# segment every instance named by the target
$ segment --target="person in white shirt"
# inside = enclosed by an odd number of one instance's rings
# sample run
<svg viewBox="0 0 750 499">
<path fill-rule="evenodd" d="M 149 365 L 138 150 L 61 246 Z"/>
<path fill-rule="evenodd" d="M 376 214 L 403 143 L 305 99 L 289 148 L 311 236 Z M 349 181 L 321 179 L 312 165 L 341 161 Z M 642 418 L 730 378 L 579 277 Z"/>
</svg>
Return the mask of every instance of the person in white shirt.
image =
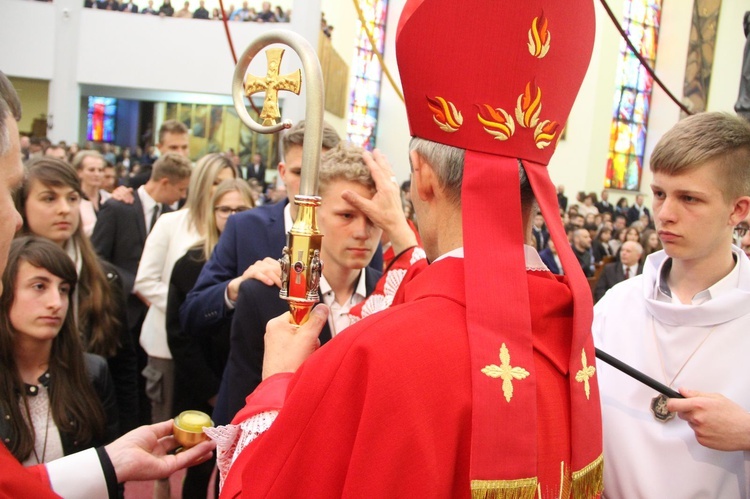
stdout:
<svg viewBox="0 0 750 499">
<path fill-rule="evenodd" d="M 750 212 L 750 122 L 721 113 L 703 113 L 683 119 L 661 138 L 651 157 L 653 204 L 657 231 L 665 249 L 648 256 L 642 276 L 629 279 L 611 289 L 596 306 L 593 330 L 597 347 L 672 388 L 679 389 L 684 398 L 669 398 L 601 363 L 597 367 L 601 394 L 604 437 L 604 485 L 607 498 L 656 497 L 693 497 L 750 498 L 750 382 L 741 370 L 750 355 L 750 262 L 746 254 L 732 244 L 732 231 Z"/>
<path fill-rule="evenodd" d="M 151 400 L 152 422 L 162 421 L 173 417 L 174 372 L 174 362 L 167 342 L 166 317 L 167 298 L 170 279 L 175 262 L 185 254 L 187 250 L 204 238 L 207 232 L 206 205 L 210 203 L 215 186 L 224 179 L 236 178 L 237 173 L 231 161 L 224 154 L 214 153 L 205 156 L 199 160 L 190 177 L 187 200 L 184 209 L 162 215 L 156 221 L 147 238 L 135 278 L 134 292 L 150 303 L 140 332 L 140 344 L 148 356 L 148 362 L 142 374 L 146 377 L 146 392 Z M 168 496 L 169 481 L 156 482 L 161 496 Z"/>
</svg>

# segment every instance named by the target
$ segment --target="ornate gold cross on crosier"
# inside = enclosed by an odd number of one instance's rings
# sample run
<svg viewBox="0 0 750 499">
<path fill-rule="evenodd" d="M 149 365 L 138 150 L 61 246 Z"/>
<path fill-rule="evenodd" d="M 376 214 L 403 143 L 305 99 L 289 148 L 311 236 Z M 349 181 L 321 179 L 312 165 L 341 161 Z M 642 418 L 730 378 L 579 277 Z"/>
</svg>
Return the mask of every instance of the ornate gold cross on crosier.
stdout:
<svg viewBox="0 0 750 499">
<path fill-rule="evenodd" d="M 301 87 L 301 73 L 300 69 L 286 75 L 279 76 L 281 61 L 285 50 L 277 48 L 265 50 L 267 61 L 267 73 L 265 77 L 260 77 L 250 74 L 246 76 L 244 88 L 247 97 L 259 92 L 265 91 L 266 95 L 260 117 L 263 121 L 264 126 L 274 125 L 280 116 L 278 105 L 278 92 L 283 90 L 292 92 L 299 95 Z"/>
<path fill-rule="evenodd" d="M 589 380 L 595 375 L 596 367 L 587 365 L 587 358 L 584 350 L 582 350 L 581 363 L 582 361 L 582 369 L 577 372 L 575 378 L 577 382 L 584 382 L 584 388 L 587 400 L 589 399 L 590 395 L 590 385 Z"/>
<path fill-rule="evenodd" d="M 512 380 L 523 380 L 531 374 L 525 369 L 521 367 L 512 367 L 510 364 L 510 357 L 508 349 L 504 343 L 501 344 L 500 355 L 501 365 L 499 366 L 492 364 L 484 367 L 481 372 L 492 378 L 500 378 L 503 380 L 502 387 L 504 396 L 507 402 L 510 402 L 513 394 L 513 389 Z"/>
</svg>

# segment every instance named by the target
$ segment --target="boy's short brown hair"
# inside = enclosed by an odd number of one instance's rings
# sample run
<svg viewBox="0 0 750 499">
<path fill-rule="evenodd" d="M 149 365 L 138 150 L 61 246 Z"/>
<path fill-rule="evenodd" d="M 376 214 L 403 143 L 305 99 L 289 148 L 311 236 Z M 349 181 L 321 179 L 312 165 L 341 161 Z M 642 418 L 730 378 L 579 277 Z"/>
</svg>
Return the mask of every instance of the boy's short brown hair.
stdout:
<svg viewBox="0 0 750 499">
<path fill-rule="evenodd" d="M 650 167 L 652 172 L 670 175 L 680 175 L 702 166 L 713 160 L 718 160 L 717 178 L 721 180 L 725 201 L 730 202 L 742 196 L 750 196 L 750 123 L 743 119 L 726 113 L 714 112 L 707 112 L 690 116 L 680 121 L 660 139 L 651 156 Z"/>
</svg>

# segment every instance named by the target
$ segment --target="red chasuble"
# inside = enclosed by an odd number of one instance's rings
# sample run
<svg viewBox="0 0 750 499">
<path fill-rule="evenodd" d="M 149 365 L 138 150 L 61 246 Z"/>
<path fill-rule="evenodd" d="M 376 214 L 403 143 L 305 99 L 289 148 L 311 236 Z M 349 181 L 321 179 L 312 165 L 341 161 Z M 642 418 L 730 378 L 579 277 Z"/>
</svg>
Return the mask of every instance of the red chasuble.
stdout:
<svg viewBox="0 0 750 499">
<path fill-rule="evenodd" d="M 342 497 L 440 497 L 453 498 L 470 497 L 469 477 L 472 424 L 471 366 L 467 333 L 463 259 L 449 258 L 433 263 L 402 287 L 405 303 L 394 306 L 352 326 L 308 359 L 288 384 L 286 400 L 273 426 L 243 451 L 234 464 L 222 489 L 222 498 L 241 497 L 325 498 Z M 530 370 L 536 378 L 537 474 L 542 497 L 569 497 L 571 470 L 569 366 L 573 310 L 571 293 L 564 279 L 543 271 L 527 271 L 533 335 L 533 366 L 515 366 Z M 264 390 L 277 376 L 265 381 L 248 399 L 248 407 L 235 417 L 235 424 L 270 407 L 262 399 L 274 390 Z M 509 461 L 526 441 L 508 432 L 503 447 L 496 449 L 496 458 Z M 494 396 L 504 398 L 503 379 L 497 378 Z M 512 380 L 514 393 L 524 393 L 524 379 Z M 499 351 L 493 361 L 498 367 L 505 364 Z M 514 399 L 505 405 L 512 411 Z"/>
<path fill-rule="evenodd" d="M 13 456 L 4 445 L 0 444 L 0 497 L 15 498 L 19 498 L 26 497 L 43 499 L 60 497 L 51 491 L 48 476 L 44 465 L 40 465 L 29 468 L 24 468 Z"/>
</svg>

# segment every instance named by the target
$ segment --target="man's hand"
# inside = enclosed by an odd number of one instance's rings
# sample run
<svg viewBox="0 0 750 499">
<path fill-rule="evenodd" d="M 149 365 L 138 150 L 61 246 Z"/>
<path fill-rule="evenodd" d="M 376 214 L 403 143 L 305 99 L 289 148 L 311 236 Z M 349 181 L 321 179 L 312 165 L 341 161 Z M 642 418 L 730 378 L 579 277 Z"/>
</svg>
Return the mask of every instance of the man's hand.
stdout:
<svg viewBox="0 0 750 499">
<path fill-rule="evenodd" d="M 132 188 L 123 186 L 119 186 L 111 192 L 111 197 L 116 200 L 120 201 L 126 204 L 134 204 L 134 192 Z"/>
<path fill-rule="evenodd" d="M 376 149 L 372 154 L 366 151 L 363 154 L 363 158 L 370 171 L 376 186 L 376 192 L 372 199 L 367 199 L 352 191 L 347 190 L 342 193 L 342 197 L 353 206 L 361 211 L 378 227 L 382 229 L 391 242 L 396 255 L 413 246 L 417 245 L 416 237 L 409 227 L 403 210 L 400 194 L 400 188 L 394 180 L 393 172 L 385 156 Z"/>
<path fill-rule="evenodd" d="M 230 281 L 227 287 L 227 296 L 233 302 L 237 301 L 240 286 L 244 281 L 251 278 L 259 281 L 269 286 L 275 285 L 281 288 L 281 267 L 278 261 L 269 257 L 267 257 L 262 260 L 257 261 L 246 269 L 242 275 Z"/>
<path fill-rule="evenodd" d="M 215 442 L 208 440 L 204 441 L 194 447 L 173 455 L 167 453 L 179 446 L 172 435 L 173 419 L 156 424 L 137 428 L 128 433 L 106 446 L 105 449 L 112 462 L 119 483 L 135 480 L 139 481 L 166 478 L 176 471 L 186 467 L 196 465 L 209 459 L 215 446 Z"/>
<path fill-rule="evenodd" d="M 750 450 L 750 413 L 732 401 L 719 394 L 680 389 L 680 393 L 686 397 L 685 399 L 669 399 L 667 403 L 667 410 L 677 412 L 679 417 L 687 422 L 695 433 L 697 441 L 702 445 L 712 449 L 726 451 Z"/>
<path fill-rule="evenodd" d="M 268 322 L 264 339 L 265 345 L 262 378 L 265 379 L 275 374 L 286 372 L 295 372 L 304 361 L 320 347 L 319 335 L 328 318 L 329 309 L 326 305 L 320 304 L 313 309 L 307 322 L 301 326 L 297 326 L 290 323 L 290 313 L 286 313 Z"/>
</svg>

